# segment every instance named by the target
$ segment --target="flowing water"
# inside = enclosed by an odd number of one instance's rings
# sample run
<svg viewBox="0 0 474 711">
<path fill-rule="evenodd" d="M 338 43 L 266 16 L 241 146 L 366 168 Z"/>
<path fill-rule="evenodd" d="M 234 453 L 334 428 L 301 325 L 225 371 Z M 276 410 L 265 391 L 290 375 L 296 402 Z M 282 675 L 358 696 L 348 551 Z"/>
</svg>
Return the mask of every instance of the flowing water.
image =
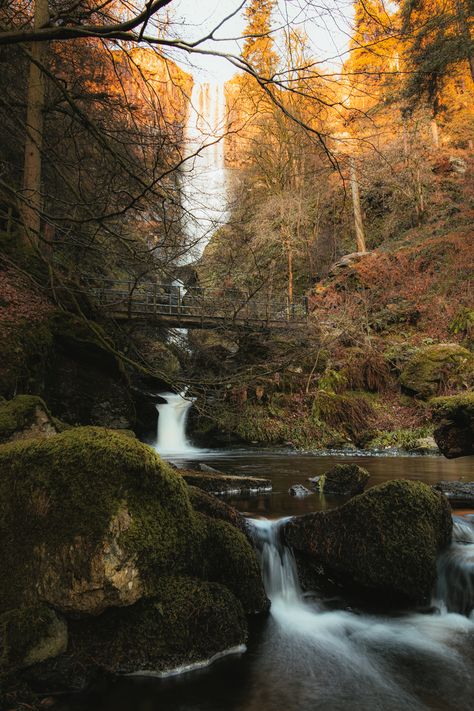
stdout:
<svg viewBox="0 0 474 711">
<path fill-rule="evenodd" d="M 182 176 L 183 208 L 185 212 L 185 231 L 189 250 L 183 258 L 182 263 L 192 262 L 200 257 L 213 233 L 226 221 L 227 181 L 223 138 L 226 128 L 226 104 L 224 84 L 219 82 L 200 83 L 196 81 L 193 88 L 185 134 L 187 159 Z"/>
<path fill-rule="evenodd" d="M 189 411 L 193 402 L 192 398 L 186 399 L 186 392 L 176 394 L 176 393 L 167 392 L 159 395 L 167 402 L 157 404 L 158 418 L 157 435 L 154 447 L 160 454 L 169 458 L 177 455 L 190 457 L 201 452 L 195 448 L 189 442 L 186 435 L 186 423 Z"/>
</svg>

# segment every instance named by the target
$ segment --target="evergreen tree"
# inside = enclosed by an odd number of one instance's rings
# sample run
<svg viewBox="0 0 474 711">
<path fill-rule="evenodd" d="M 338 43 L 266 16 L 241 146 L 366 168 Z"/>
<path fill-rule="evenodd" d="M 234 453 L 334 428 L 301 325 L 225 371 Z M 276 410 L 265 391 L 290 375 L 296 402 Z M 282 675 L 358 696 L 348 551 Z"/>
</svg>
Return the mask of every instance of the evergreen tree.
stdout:
<svg viewBox="0 0 474 711">
<path fill-rule="evenodd" d="M 244 13 L 247 22 L 244 35 L 246 37 L 243 49 L 243 56 L 259 74 L 265 77 L 271 77 L 277 67 L 278 57 L 273 47 L 274 43 L 271 33 L 271 16 L 277 0 L 252 0 Z"/>
</svg>

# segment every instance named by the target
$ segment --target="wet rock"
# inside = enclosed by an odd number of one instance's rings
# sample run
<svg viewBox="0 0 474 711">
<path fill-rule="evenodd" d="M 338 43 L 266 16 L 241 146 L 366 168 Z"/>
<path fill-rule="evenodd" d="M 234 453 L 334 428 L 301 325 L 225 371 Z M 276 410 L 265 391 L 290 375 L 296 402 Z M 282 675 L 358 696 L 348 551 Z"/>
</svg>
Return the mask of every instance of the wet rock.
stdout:
<svg viewBox="0 0 474 711">
<path fill-rule="evenodd" d="M 214 495 L 237 494 L 246 494 L 266 492 L 271 492 L 272 488 L 271 481 L 267 479 L 248 476 L 226 475 L 226 474 L 206 472 L 200 472 L 192 470 L 179 470 L 180 474 L 188 484 Z"/>
<path fill-rule="evenodd" d="M 245 517 L 240 514 L 236 509 L 214 495 L 208 493 L 197 487 L 189 485 L 189 496 L 194 510 L 204 514 L 212 518 L 225 521 L 237 528 L 246 535 L 248 535 L 248 528 Z"/>
<path fill-rule="evenodd" d="M 321 571 L 344 586 L 358 585 L 368 590 L 376 591 L 390 600 L 402 599 L 423 603 L 429 598 L 436 576 L 437 555 L 450 541 L 452 525 L 450 508 L 443 496 L 420 482 L 397 480 L 373 488 L 349 501 L 338 509 L 306 515 L 292 519 L 284 527 L 285 540 L 294 550 L 305 580 Z"/>
<path fill-rule="evenodd" d="M 436 426 L 434 437 L 441 452 L 448 458 L 455 458 L 474 454 L 474 392 L 468 392 L 459 395 L 435 398 L 430 402 L 433 420 Z"/>
<path fill-rule="evenodd" d="M 451 505 L 456 508 L 469 507 L 474 507 L 474 482 L 471 483 L 458 481 L 441 481 L 433 486 L 433 489 L 442 493 L 448 500 Z"/>
<path fill-rule="evenodd" d="M 471 377 L 474 370 L 474 356 L 470 351 L 455 343 L 428 345 L 417 350 L 406 363 L 400 375 L 400 382 L 404 389 L 423 399 L 427 399 L 437 394 L 441 384 L 449 383 L 453 387 L 461 387 L 465 381 L 466 377 Z"/>
<path fill-rule="evenodd" d="M 355 464 L 337 464 L 323 475 L 311 478 L 309 480 L 314 488 L 325 494 L 340 495 L 342 496 L 360 494 L 364 489 L 370 476 L 367 470 Z"/>
<path fill-rule="evenodd" d="M 291 486 L 288 491 L 292 496 L 299 497 L 304 497 L 309 496 L 313 494 L 313 492 L 308 489 L 304 486 L 300 484 L 296 484 L 292 486 Z"/>
<path fill-rule="evenodd" d="M 439 450 L 438 446 L 434 437 L 426 436 L 428 437 L 421 437 L 414 442 L 410 447 L 410 448 L 407 450 L 416 454 L 426 455 L 435 454 L 439 454 Z"/>
<path fill-rule="evenodd" d="M 14 670 L 21 669 L 60 655 L 66 651 L 68 640 L 67 623 L 51 609 L 43 605 L 10 610 L 0 616 L 0 667 L 4 670 Z"/>
<path fill-rule="evenodd" d="M 17 441 L 32 438 L 46 438 L 57 434 L 57 427 L 44 401 L 40 397 L 29 395 L 19 395 L 11 400 L 0 401 L 0 442 Z"/>
<path fill-rule="evenodd" d="M 70 623 L 70 645 L 67 653 L 62 657 L 29 670 L 29 680 L 44 684 L 48 682 L 50 688 L 80 688 L 89 683 L 98 672 L 117 674 L 149 673 L 164 674 L 178 667 L 208 660 L 215 655 L 244 644 L 247 638 L 247 626 L 242 606 L 229 590 L 220 584 L 182 577 L 163 577 L 154 596 L 128 608 L 110 609 L 96 619 L 77 620 Z"/>
</svg>

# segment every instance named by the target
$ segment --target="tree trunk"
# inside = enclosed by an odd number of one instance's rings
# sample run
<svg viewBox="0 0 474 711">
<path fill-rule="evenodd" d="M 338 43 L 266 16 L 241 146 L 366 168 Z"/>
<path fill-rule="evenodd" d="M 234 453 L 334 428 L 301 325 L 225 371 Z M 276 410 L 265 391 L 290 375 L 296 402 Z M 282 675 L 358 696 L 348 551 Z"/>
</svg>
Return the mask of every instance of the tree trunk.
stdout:
<svg viewBox="0 0 474 711">
<path fill-rule="evenodd" d="M 288 242 L 287 247 L 288 273 L 288 300 L 291 308 L 293 301 L 293 255 L 291 246 Z"/>
<path fill-rule="evenodd" d="M 440 144 L 439 139 L 439 129 L 438 124 L 436 120 L 436 118 L 432 118 L 430 123 L 431 129 L 432 138 L 434 147 L 438 149 Z"/>
<path fill-rule="evenodd" d="M 350 157 L 350 178 L 352 194 L 354 218 L 356 235 L 357 249 L 358 252 L 366 252 L 366 247 L 365 238 L 362 215 L 358 180 L 354 158 Z"/>
<path fill-rule="evenodd" d="M 27 99 L 26 133 L 24 162 L 23 195 L 25 202 L 22 208 L 22 213 L 24 232 L 24 241 L 30 244 L 36 244 L 39 237 L 42 202 L 41 195 L 41 157 L 43 141 L 45 89 L 45 80 L 43 72 L 34 62 L 44 63 L 48 50 L 48 45 L 44 42 L 33 42 L 31 50 L 32 61 L 30 62 Z M 48 0 L 35 0 L 34 28 L 39 29 L 49 21 L 49 13 Z"/>
</svg>

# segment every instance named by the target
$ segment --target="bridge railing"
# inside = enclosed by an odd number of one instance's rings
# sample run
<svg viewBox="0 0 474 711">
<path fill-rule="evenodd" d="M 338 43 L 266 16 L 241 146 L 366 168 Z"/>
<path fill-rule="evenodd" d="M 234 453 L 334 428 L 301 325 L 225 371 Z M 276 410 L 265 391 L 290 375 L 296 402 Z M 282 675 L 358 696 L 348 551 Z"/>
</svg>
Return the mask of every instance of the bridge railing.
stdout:
<svg viewBox="0 0 474 711">
<path fill-rule="evenodd" d="M 249 321 L 282 322 L 306 320 L 307 314 L 307 302 L 305 298 L 291 303 L 287 300 L 281 299 L 277 300 L 259 296 L 253 296 L 236 289 L 212 289 L 204 287 L 187 287 L 171 284 L 136 283 L 125 281 L 120 281 L 97 283 L 90 281 L 87 285 L 87 291 L 100 307 L 115 314 L 130 317 L 150 317 L 157 316 L 183 318 L 201 318 L 230 321 Z"/>
</svg>

